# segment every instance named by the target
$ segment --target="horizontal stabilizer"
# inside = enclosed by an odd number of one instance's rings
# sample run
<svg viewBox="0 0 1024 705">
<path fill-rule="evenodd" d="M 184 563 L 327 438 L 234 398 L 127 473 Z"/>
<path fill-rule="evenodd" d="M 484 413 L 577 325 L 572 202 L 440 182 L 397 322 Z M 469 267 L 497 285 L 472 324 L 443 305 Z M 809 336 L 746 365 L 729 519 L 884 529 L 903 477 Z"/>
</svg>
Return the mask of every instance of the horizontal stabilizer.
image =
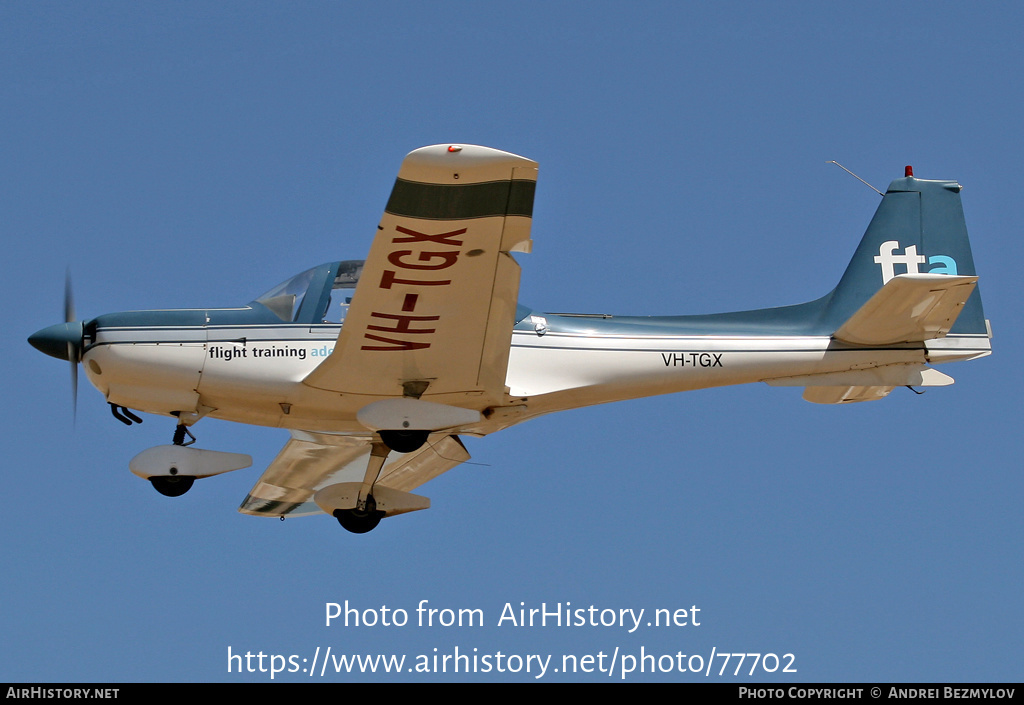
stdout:
<svg viewBox="0 0 1024 705">
<path fill-rule="evenodd" d="M 773 386 L 806 386 L 803 397 L 806 401 L 822 404 L 840 404 L 876 400 L 886 397 L 896 386 L 947 386 L 954 383 L 954 379 L 935 369 L 920 365 L 905 365 L 901 364 L 869 369 L 812 375 L 766 381 Z"/>
<path fill-rule="evenodd" d="M 842 387 L 869 386 L 947 386 L 954 383 L 953 378 L 933 368 L 920 364 L 895 364 L 872 368 L 806 375 L 764 380 L 771 386 Z"/>
<path fill-rule="evenodd" d="M 939 274 L 901 274 L 892 278 L 850 317 L 833 335 L 836 340 L 859 345 L 886 345 L 907 342 L 917 342 L 944 337 L 952 327 L 977 284 L 977 277 Z"/>
<path fill-rule="evenodd" d="M 811 386 L 806 388 L 803 397 L 806 401 L 822 404 L 841 404 L 881 399 L 888 395 L 895 387 L 887 386 Z"/>
</svg>

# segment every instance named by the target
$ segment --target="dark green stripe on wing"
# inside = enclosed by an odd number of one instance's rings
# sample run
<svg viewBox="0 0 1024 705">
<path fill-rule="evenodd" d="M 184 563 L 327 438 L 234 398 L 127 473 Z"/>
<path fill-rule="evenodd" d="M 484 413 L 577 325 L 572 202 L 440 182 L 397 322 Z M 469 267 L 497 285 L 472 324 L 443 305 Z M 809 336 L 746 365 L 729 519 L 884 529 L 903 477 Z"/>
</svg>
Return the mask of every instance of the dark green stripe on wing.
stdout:
<svg viewBox="0 0 1024 705">
<path fill-rule="evenodd" d="M 444 220 L 457 220 L 510 215 L 532 217 L 532 213 L 536 182 L 532 180 L 507 180 L 469 184 L 431 184 L 408 181 L 398 178 L 396 182 L 385 210 L 394 215 L 423 219 Z"/>
</svg>

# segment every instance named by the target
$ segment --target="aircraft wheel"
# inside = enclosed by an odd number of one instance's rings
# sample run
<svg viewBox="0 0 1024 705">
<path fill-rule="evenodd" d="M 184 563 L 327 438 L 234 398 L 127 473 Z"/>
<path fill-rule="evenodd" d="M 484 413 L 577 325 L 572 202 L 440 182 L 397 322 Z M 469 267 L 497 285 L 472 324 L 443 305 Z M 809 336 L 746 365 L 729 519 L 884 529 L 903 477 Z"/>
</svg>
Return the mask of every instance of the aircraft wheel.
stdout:
<svg viewBox="0 0 1024 705">
<path fill-rule="evenodd" d="M 383 430 L 378 432 L 382 441 L 389 449 L 399 453 L 408 453 L 418 450 L 426 441 L 431 431 L 423 430 Z"/>
<path fill-rule="evenodd" d="M 192 486 L 196 478 L 192 476 L 154 476 L 149 478 L 154 488 L 162 495 L 170 497 L 177 497 L 186 493 Z"/>
<path fill-rule="evenodd" d="M 385 513 L 377 511 L 375 502 L 372 496 L 368 498 L 366 510 L 361 511 L 357 509 L 338 509 L 333 513 L 343 528 L 350 532 L 358 534 L 366 533 L 376 528 Z"/>
</svg>

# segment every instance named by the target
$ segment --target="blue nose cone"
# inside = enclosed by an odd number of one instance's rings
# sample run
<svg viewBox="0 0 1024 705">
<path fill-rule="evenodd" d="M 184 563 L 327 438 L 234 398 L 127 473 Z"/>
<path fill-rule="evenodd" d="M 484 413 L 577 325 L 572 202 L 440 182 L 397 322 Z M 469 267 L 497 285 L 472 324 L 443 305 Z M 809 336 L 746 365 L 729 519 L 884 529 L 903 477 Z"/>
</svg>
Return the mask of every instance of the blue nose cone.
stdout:
<svg viewBox="0 0 1024 705">
<path fill-rule="evenodd" d="M 83 341 L 83 324 L 79 320 L 50 326 L 39 331 L 29 337 L 28 342 L 39 351 L 56 358 L 66 360 L 72 359 L 69 353 L 69 346 L 76 350 L 75 354 L 76 358 Z"/>
</svg>

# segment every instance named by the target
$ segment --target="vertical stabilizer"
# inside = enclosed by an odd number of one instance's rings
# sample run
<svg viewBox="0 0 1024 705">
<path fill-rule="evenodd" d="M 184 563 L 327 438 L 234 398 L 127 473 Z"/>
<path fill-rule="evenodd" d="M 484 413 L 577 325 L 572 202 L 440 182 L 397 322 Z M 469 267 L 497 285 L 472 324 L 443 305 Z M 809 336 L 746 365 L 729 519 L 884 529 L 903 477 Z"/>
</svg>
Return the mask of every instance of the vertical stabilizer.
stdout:
<svg viewBox="0 0 1024 705">
<path fill-rule="evenodd" d="M 894 277 L 903 274 L 938 274 L 972 276 L 976 274 L 960 198 L 961 185 L 954 181 L 933 181 L 913 178 L 908 167 L 908 176 L 891 183 L 838 286 L 832 293 L 825 312 L 827 322 L 835 330 L 857 312 L 880 288 Z M 952 328 L 950 334 L 986 334 L 987 330 L 979 291 L 974 290 Z"/>
</svg>

